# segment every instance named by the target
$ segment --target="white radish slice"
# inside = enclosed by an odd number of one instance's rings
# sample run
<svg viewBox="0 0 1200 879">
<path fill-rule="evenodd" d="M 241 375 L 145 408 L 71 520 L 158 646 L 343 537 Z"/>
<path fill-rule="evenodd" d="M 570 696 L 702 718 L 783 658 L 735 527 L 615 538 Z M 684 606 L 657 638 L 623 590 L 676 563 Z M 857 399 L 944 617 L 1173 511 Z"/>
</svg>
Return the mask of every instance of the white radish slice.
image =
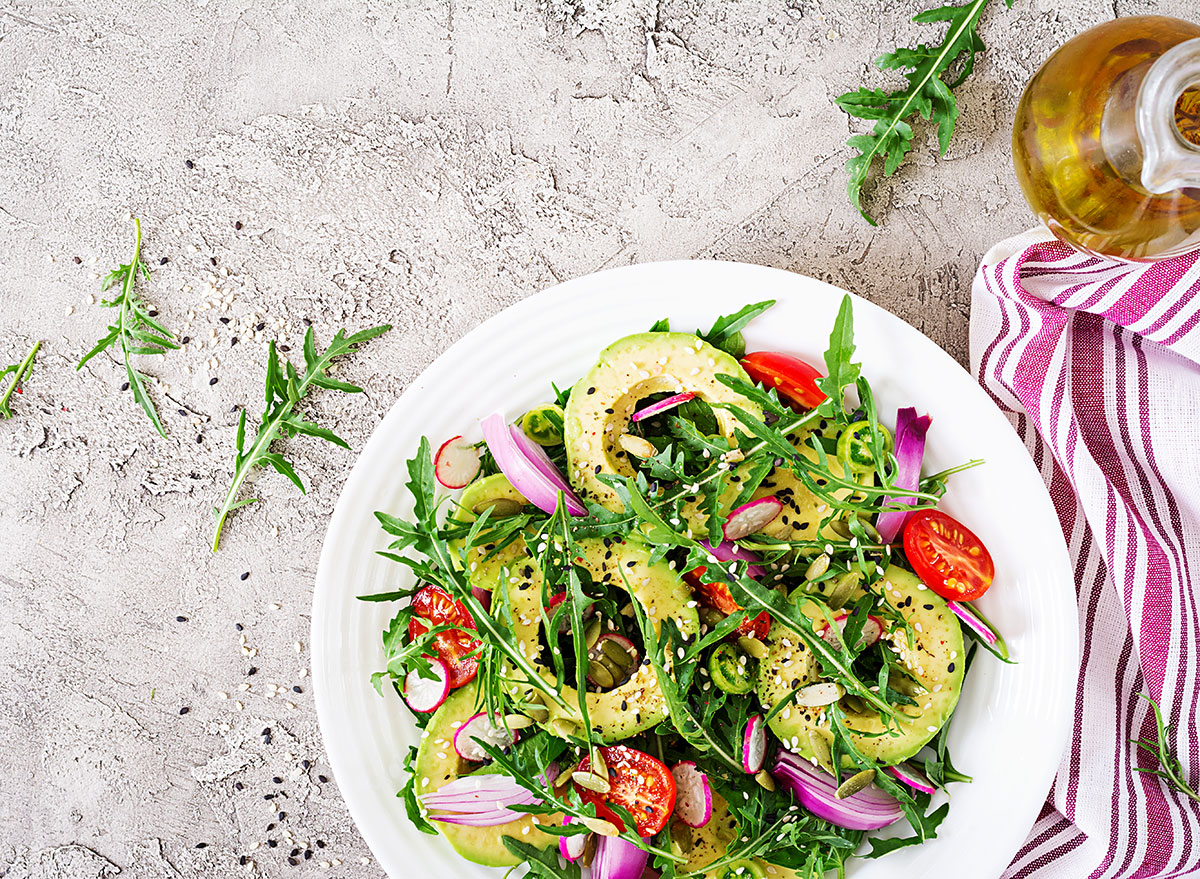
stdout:
<svg viewBox="0 0 1200 879">
<path fill-rule="evenodd" d="M 903 763 L 896 766 L 887 767 L 886 770 L 902 782 L 918 791 L 928 794 L 935 794 L 935 787 L 926 776 L 909 763 Z"/>
<path fill-rule="evenodd" d="M 502 724 L 485 713 L 477 713 L 464 722 L 455 733 L 453 742 L 456 752 L 463 758 L 470 761 L 479 762 L 487 760 L 489 756 L 476 739 L 501 748 L 506 748 L 515 743 L 517 736 L 515 731 L 506 730 Z"/>
<path fill-rule="evenodd" d="M 583 856 L 590 834 L 579 834 L 559 837 L 559 853 L 567 862 L 574 862 Z M 564 826 L 574 823 L 574 818 L 567 814 L 562 821 Z"/>
<path fill-rule="evenodd" d="M 440 446 L 434 458 L 434 474 L 438 482 L 446 488 L 455 489 L 463 488 L 473 480 L 480 470 L 480 455 L 474 445 L 464 440 L 462 436 L 457 436 L 448 440 Z"/>
<path fill-rule="evenodd" d="M 861 632 L 859 643 L 855 649 L 866 649 L 878 642 L 882 636 L 884 628 L 884 622 L 878 617 L 869 614 L 864 623 Z M 821 633 L 822 639 L 830 643 L 839 643 L 840 639 L 831 627 L 826 626 Z M 845 612 L 833 617 L 839 634 L 844 632 L 849 616 Z"/>
<path fill-rule="evenodd" d="M 405 676 L 404 699 L 414 712 L 427 713 L 436 710 L 445 700 L 449 692 L 449 672 L 447 666 L 441 659 L 434 658 L 429 661 L 435 676 L 433 679 L 421 676 L 417 669 L 412 670 Z"/>
<path fill-rule="evenodd" d="M 631 421 L 635 423 L 670 410 L 696 397 L 695 392 L 684 392 L 666 398 L 643 408 L 632 415 Z"/>
<path fill-rule="evenodd" d="M 691 761 L 685 761 L 677 764 L 671 771 L 676 783 L 677 796 L 674 815 L 689 827 L 698 828 L 705 826 L 712 817 L 713 803 L 711 787 L 706 774 Z"/>
<path fill-rule="evenodd" d="M 741 539 L 759 531 L 777 517 L 783 511 L 783 504 L 773 496 L 746 503 L 732 511 L 724 526 L 723 535 L 726 540 L 733 541 Z"/>
<path fill-rule="evenodd" d="M 842 698 L 845 694 L 844 688 L 833 682 L 821 682 L 804 687 L 797 691 L 795 704 L 800 707 L 820 707 L 832 704 Z"/>
<path fill-rule="evenodd" d="M 743 753 L 742 757 L 743 769 L 750 774 L 754 774 L 760 771 L 764 765 L 766 749 L 766 729 L 762 714 L 756 714 L 748 719 L 743 739 Z"/>
</svg>

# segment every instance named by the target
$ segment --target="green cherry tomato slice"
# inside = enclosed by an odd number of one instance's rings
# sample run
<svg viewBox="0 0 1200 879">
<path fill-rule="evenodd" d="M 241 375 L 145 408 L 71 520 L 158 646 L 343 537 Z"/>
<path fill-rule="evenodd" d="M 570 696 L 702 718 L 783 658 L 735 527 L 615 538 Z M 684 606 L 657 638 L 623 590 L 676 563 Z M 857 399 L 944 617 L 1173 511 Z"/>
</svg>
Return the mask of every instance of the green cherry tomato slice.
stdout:
<svg viewBox="0 0 1200 879">
<path fill-rule="evenodd" d="M 554 404 L 545 403 L 537 406 L 527 412 L 523 417 L 521 423 L 522 430 L 529 439 L 542 446 L 553 446 L 563 443 L 563 437 L 564 409 Z"/>
<path fill-rule="evenodd" d="M 718 646 L 710 656 L 708 666 L 711 679 L 722 691 L 733 694 L 747 694 L 753 690 L 754 683 L 749 666 L 751 661 L 744 653 L 727 642 Z"/>
<path fill-rule="evenodd" d="M 858 421 L 844 428 L 839 436 L 837 446 L 837 455 L 842 464 L 856 474 L 868 473 L 877 469 L 871 445 L 870 421 Z M 882 424 L 878 428 L 882 437 L 884 452 L 890 451 L 892 444 L 891 434 Z"/>
</svg>

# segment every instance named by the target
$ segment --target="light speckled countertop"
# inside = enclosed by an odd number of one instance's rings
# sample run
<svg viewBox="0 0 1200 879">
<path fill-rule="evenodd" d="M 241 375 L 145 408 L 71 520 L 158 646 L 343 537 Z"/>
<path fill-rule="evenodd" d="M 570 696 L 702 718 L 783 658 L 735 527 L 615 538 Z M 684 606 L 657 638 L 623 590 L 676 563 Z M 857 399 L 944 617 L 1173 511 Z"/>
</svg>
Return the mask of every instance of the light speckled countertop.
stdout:
<svg viewBox="0 0 1200 879">
<path fill-rule="evenodd" d="M 309 439 L 289 443 L 289 453 L 310 489 L 304 498 L 278 474 L 258 475 L 253 489 L 265 501 L 236 514 L 219 555 L 209 553 L 210 510 L 229 480 L 237 404 L 259 412 L 267 336 L 296 348 L 309 321 L 323 344 L 338 327 L 397 326 L 342 367 L 365 396 L 317 395 L 308 410 L 358 448 L 406 384 L 459 336 L 508 304 L 558 281 L 608 266 L 667 258 L 712 257 L 781 266 L 847 287 L 891 309 L 965 361 L 970 278 L 987 245 L 1031 223 L 1009 165 L 1009 125 L 1022 84 L 1054 45 L 1113 14 L 1186 13 L 1188 2 L 1019 0 L 1011 12 L 995 4 L 981 30 L 991 48 L 960 92 L 962 115 L 948 158 L 934 162 L 927 131 L 903 171 L 867 199 L 883 225 L 869 228 L 845 201 L 843 168 L 850 125 L 831 99 L 862 82 L 869 58 L 930 33 L 908 21 L 914 5 L 886 0 L 597 0 L 287 3 L 270 2 L 64 3 L 0 1 L 0 363 L 21 358 L 34 339 L 46 340 L 14 419 L 0 425 L 0 877 L 379 876 L 328 771 L 308 687 L 306 638 L 312 579 L 327 519 L 355 455 Z M 153 280 L 142 289 L 186 346 L 147 365 L 171 436 L 161 440 L 127 393 L 115 359 L 102 354 L 77 374 L 73 365 L 104 331 L 97 276 L 128 257 L 131 212 L 143 219 Z"/>
</svg>

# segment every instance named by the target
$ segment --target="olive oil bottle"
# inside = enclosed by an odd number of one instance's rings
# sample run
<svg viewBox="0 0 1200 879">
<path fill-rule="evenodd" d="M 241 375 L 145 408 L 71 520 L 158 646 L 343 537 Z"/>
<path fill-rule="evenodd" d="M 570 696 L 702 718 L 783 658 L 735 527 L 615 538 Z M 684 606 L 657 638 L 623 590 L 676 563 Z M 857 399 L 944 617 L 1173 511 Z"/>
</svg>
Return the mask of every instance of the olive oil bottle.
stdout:
<svg viewBox="0 0 1200 879">
<path fill-rule="evenodd" d="M 1030 81 L 1021 100 L 1013 128 L 1013 156 L 1017 175 L 1030 207 L 1059 238 L 1083 250 L 1126 260 L 1150 261 L 1200 249 L 1200 25 L 1162 16 L 1138 16 L 1118 19 L 1086 31 L 1055 51 Z"/>
</svg>

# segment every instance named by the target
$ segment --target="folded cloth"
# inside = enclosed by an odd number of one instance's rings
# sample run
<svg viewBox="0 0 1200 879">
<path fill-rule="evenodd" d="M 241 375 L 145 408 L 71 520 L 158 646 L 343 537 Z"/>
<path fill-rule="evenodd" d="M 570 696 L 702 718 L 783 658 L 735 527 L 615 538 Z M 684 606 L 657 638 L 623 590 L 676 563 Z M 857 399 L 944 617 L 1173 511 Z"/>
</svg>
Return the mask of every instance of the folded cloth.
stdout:
<svg viewBox="0 0 1200 879">
<path fill-rule="evenodd" d="M 1200 253 L 1152 264 L 1127 264 L 1078 253 L 1039 229 L 998 244 L 985 257 L 973 284 L 970 344 L 972 371 L 1014 424 L 1046 480 L 1074 563 L 1082 653 L 1071 739 L 1047 801 L 1029 837 L 1004 875 L 1009 879 L 1119 879 L 1200 876 L 1200 805 L 1155 776 L 1133 771 L 1156 767 L 1155 756 L 1136 747 L 1137 739 L 1158 740 L 1152 711 L 1140 692 L 1156 700 L 1170 726 L 1169 743 L 1192 787 L 1200 784 L 1200 601 L 1191 582 L 1200 576 L 1200 262 Z"/>
</svg>

